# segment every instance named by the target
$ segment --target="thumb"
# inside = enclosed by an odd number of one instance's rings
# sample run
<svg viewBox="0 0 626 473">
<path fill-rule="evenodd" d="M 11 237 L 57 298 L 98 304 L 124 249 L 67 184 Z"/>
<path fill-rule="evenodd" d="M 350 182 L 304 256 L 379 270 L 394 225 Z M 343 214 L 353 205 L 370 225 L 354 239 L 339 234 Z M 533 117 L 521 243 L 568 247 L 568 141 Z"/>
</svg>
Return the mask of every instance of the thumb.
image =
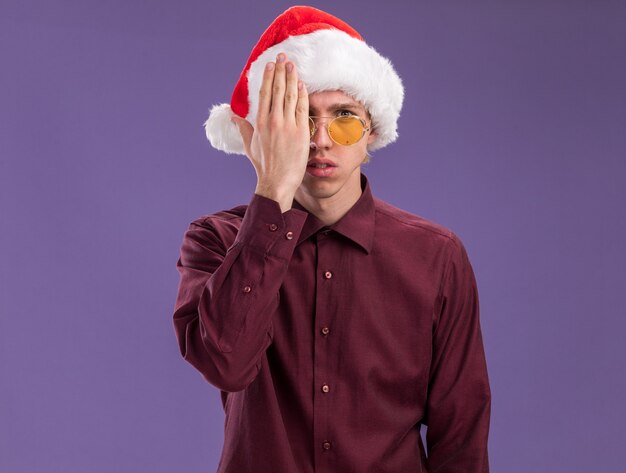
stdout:
<svg viewBox="0 0 626 473">
<path fill-rule="evenodd" d="M 238 116 L 232 116 L 231 120 L 238 128 L 243 140 L 245 152 L 249 155 L 250 146 L 254 130 L 251 124 L 246 120 Z"/>
</svg>

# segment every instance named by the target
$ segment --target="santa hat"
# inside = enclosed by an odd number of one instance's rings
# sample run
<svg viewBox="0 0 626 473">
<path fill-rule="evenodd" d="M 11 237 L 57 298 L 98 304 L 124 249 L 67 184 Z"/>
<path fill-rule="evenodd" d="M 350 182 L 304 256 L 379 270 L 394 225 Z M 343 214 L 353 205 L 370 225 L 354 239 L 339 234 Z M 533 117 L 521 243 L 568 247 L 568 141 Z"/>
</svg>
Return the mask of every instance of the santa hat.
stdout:
<svg viewBox="0 0 626 473">
<path fill-rule="evenodd" d="M 235 87 L 230 104 L 221 104 L 213 106 L 204 125 L 207 137 L 213 147 L 226 153 L 245 154 L 242 138 L 237 127 L 231 120 L 233 114 L 246 118 L 254 127 L 259 103 L 259 92 L 266 63 L 275 60 L 278 53 L 283 52 L 296 66 L 299 77 L 306 85 L 308 93 L 330 90 L 340 90 L 363 104 L 370 114 L 376 134 L 375 139 L 368 147 L 368 151 L 378 150 L 397 139 L 397 122 L 402 105 L 404 93 L 402 82 L 388 59 L 366 44 L 359 33 L 343 21 L 323 11 L 307 6 L 294 6 L 279 15 L 265 31 L 252 51 Z"/>
</svg>

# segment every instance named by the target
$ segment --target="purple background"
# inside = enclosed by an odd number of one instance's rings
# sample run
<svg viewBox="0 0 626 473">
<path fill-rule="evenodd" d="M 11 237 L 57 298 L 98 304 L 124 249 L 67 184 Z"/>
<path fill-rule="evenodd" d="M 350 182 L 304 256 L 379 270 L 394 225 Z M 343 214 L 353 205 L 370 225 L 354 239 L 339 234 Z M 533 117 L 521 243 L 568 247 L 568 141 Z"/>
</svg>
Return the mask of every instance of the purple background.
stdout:
<svg viewBox="0 0 626 473">
<path fill-rule="evenodd" d="M 185 228 L 197 216 L 250 201 L 256 178 L 247 158 L 223 155 L 208 146 L 201 126 L 212 104 L 227 101 L 250 50 L 269 22 L 290 4 L 229 1 L 3 1 L 0 10 L 0 226 L 0 472 L 5 473 L 213 472 L 222 447 L 223 414 L 217 391 L 180 357 L 170 321 L 179 277 L 174 268 Z M 481 296 L 481 316 L 493 395 L 490 452 L 492 471 L 508 473 L 622 471 L 626 463 L 625 367 L 626 291 L 626 6 L 622 1 L 493 1 L 393 2 L 344 0 L 313 3 L 350 22 L 383 54 L 391 58 L 406 86 L 405 107 L 399 123 L 400 141 L 376 153 L 365 170 L 378 197 L 451 228 L 464 240 L 475 270 Z"/>
</svg>

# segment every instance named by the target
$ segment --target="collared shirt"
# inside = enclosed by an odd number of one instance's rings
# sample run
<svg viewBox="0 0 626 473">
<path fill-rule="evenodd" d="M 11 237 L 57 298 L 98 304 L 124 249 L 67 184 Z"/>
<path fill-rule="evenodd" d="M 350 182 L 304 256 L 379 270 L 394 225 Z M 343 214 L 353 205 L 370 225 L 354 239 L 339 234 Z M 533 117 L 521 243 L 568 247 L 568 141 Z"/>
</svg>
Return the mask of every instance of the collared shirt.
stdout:
<svg viewBox="0 0 626 473">
<path fill-rule="evenodd" d="M 182 356 L 203 374 L 205 380 L 220 389 L 225 415 L 224 444 L 217 473 L 404 473 L 412 472 L 467 473 L 488 472 L 487 442 L 490 410 L 490 393 L 479 321 L 478 293 L 474 274 L 462 241 L 453 232 L 437 224 L 394 207 L 372 196 L 367 178 L 361 174 L 362 195 L 353 207 L 336 223 L 328 227 L 294 200 L 294 207 L 283 214 L 277 202 L 255 194 L 248 205 L 196 219 L 185 233 L 177 266 L 181 276 L 174 314 L 174 325 Z M 420 425 L 427 425 L 426 442 L 428 456 L 420 435 Z"/>
</svg>

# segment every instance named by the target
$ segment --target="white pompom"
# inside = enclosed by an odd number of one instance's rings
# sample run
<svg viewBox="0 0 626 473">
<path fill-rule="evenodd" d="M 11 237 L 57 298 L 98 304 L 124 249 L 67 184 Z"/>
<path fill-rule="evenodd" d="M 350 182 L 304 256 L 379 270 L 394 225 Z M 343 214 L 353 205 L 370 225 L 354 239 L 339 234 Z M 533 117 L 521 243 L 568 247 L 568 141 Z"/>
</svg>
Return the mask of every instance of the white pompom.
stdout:
<svg viewBox="0 0 626 473">
<path fill-rule="evenodd" d="M 204 122 L 204 126 L 207 138 L 213 147 L 229 154 L 238 154 L 245 155 L 243 142 L 237 125 L 231 122 L 231 117 L 234 116 L 229 103 L 213 105 L 210 111 L 208 119 Z"/>
</svg>

